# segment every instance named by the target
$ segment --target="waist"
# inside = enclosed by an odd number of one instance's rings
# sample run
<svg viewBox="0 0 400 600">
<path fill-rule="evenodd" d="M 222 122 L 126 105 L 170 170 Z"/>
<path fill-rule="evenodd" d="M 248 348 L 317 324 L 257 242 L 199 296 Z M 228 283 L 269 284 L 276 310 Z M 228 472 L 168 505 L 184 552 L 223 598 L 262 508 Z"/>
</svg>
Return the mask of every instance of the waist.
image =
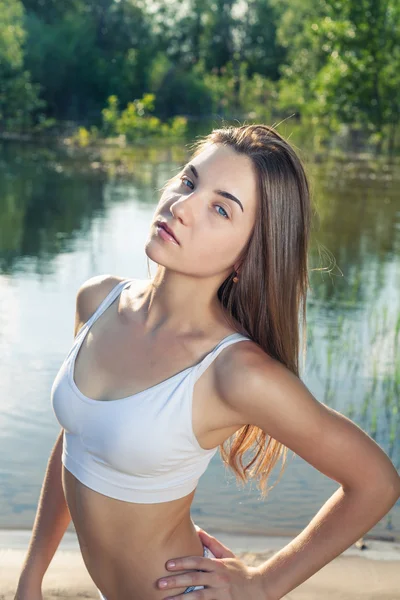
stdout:
<svg viewBox="0 0 400 600">
<path fill-rule="evenodd" d="M 172 501 L 147 504 L 126 502 L 106 496 L 88 487 L 83 483 L 72 473 L 64 467 L 62 471 L 62 479 L 65 498 L 78 535 L 84 538 L 91 536 L 101 548 L 106 545 L 108 541 L 116 539 L 122 541 L 131 547 L 136 541 L 141 542 L 149 538 L 156 544 L 161 547 L 176 538 L 190 540 L 197 534 L 190 516 L 190 509 L 195 494 L 195 490 L 186 496 Z"/>
<path fill-rule="evenodd" d="M 147 528 L 142 526 L 135 528 L 135 521 L 128 525 L 123 537 L 115 535 L 110 538 L 105 531 L 94 536 L 87 535 L 82 541 L 78 535 L 83 558 L 89 573 L 95 584 L 108 600 L 126 600 L 133 598 L 145 598 L 149 600 L 161 600 L 165 598 L 165 591 L 158 588 L 156 583 L 159 578 L 172 573 L 165 568 L 167 560 L 183 556 L 197 555 L 202 557 L 204 548 L 191 520 L 189 514 L 172 529 L 170 524 L 166 518 L 162 527 L 149 523 Z M 187 572 L 182 570 L 175 574 Z M 178 592 L 183 593 L 184 587 Z"/>
</svg>

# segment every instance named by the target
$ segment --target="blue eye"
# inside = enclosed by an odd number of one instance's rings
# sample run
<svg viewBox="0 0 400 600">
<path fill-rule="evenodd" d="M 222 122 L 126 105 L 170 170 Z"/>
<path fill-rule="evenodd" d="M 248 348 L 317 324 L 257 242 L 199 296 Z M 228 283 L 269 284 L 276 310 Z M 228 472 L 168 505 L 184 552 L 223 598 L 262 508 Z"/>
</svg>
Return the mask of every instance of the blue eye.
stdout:
<svg viewBox="0 0 400 600">
<path fill-rule="evenodd" d="M 184 181 L 186 181 L 192 184 L 193 185 L 191 181 L 188 179 L 181 178 L 180 181 L 184 183 Z M 193 189 L 195 188 L 190 188 Z"/>
<path fill-rule="evenodd" d="M 216 204 L 217 208 L 222 210 L 223 212 L 223 214 L 220 212 L 217 213 L 227 219 L 229 219 L 229 215 L 221 205 Z M 194 189 L 194 186 L 192 182 L 184 176 L 180 178 L 180 180 L 182 183 L 183 184 L 186 182 L 190 183 L 193 187 L 188 189 Z"/>
<path fill-rule="evenodd" d="M 221 215 L 225 217 L 225 218 L 229 218 L 228 214 L 227 213 L 220 205 L 215 205 L 219 208 L 225 213 Z M 220 212 L 219 214 L 221 214 Z"/>
</svg>

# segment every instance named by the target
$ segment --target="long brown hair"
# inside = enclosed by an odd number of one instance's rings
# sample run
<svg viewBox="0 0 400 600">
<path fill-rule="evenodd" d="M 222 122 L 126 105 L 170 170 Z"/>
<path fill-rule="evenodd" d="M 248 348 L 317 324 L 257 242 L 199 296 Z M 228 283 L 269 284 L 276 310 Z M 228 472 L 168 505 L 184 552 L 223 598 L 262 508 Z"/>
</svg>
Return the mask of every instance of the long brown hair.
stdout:
<svg viewBox="0 0 400 600">
<path fill-rule="evenodd" d="M 303 351 L 305 347 L 306 299 L 309 282 L 307 264 L 308 246 L 311 218 L 310 189 L 302 162 L 287 141 L 272 127 L 259 124 L 238 126 L 225 126 L 214 130 L 209 134 L 196 140 L 191 146 L 194 158 L 210 144 L 223 144 L 249 157 L 254 165 L 257 181 L 258 202 L 255 225 L 241 256 L 239 279 L 237 283 L 233 283 L 234 271 L 227 277 L 218 290 L 218 297 L 226 311 L 266 353 L 286 366 L 290 371 L 299 377 L 300 327 L 303 333 Z M 256 478 L 263 497 L 279 482 L 286 462 L 287 448 L 257 427 L 249 424 L 241 428 L 220 446 L 220 453 L 224 464 L 232 469 L 238 481 L 245 483 L 250 478 Z M 266 489 L 267 480 L 274 466 L 282 455 L 283 463 L 279 477 L 274 485 Z M 243 454 L 255 446 L 254 454 L 247 464 L 243 464 Z M 224 447 L 230 442 L 229 450 Z M 166 182 L 167 186 L 175 177 Z"/>
</svg>

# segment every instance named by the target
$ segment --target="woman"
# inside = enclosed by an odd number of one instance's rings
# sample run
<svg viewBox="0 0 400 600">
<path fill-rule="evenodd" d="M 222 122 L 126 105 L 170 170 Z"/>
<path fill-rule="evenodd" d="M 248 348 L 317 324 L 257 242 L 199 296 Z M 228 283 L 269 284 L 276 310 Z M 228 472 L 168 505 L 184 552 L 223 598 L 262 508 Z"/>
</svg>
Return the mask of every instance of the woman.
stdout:
<svg viewBox="0 0 400 600">
<path fill-rule="evenodd" d="M 385 515 L 399 496 L 400 478 L 384 451 L 350 420 L 315 400 L 298 378 L 299 314 L 304 317 L 307 286 L 307 251 L 310 223 L 309 187 L 303 168 L 293 149 L 274 129 L 261 125 L 219 128 L 198 142 L 190 162 L 165 185 L 151 225 L 145 252 L 158 266 L 154 280 L 145 281 L 111 276 L 90 278 L 77 292 L 75 341 L 52 386 L 52 405 L 62 428 L 49 462 L 30 545 L 17 589 L 17 600 L 40 600 L 43 576 L 72 516 L 85 564 L 103 599 L 110 600 L 158 600 L 192 594 L 193 599 L 222 600 L 278 600 L 353 543 Z M 242 481 L 256 476 L 265 497 L 267 479 L 278 458 L 290 448 L 329 477 L 342 485 L 296 540 L 259 568 L 249 568 L 216 540 L 198 532 L 189 515 L 198 480 L 219 446 L 223 457 Z M 243 466 L 243 453 L 252 449 L 253 459 Z M 165 563 L 177 558 L 173 577 Z M 163 578 L 170 582 L 167 590 L 160 585 Z M 229 451 L 221 444 L 232 441 Z"/>
</svg>

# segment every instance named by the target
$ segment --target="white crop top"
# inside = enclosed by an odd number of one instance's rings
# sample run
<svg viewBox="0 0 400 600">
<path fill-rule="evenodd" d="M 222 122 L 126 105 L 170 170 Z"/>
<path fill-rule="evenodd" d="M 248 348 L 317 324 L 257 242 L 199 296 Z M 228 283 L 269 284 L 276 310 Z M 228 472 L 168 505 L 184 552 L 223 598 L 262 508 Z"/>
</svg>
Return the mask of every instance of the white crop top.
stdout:
<svg viewBox="0 0 400 600">
<path fill-rule="evenodd" d="M 91 317 L 80 329 L 69 352 L 56 376 L 51 389 L 51 403 L 57 420 L 64 429 L 62 463 L 77 479 L 90 488 L 104 495 L 127 502 L 154 503 L 169 501 L 186 496 L 196 488 L 198 482 L 218 448 L 204 449 L 199 444 L 192 429 L 192 395 L 195 382 L 222 350 L 231 343 L 251 339 L 239 333 L 231 334 L 219 342 L 215 348 L 198 363 L 145 390 L 124 398 L 107 401 L 94 400 L 81 393 L 74 382 L 73 375 L 75 360 L 82 342 L 91 326 L 133 280 L 129 279 L 119 282 L 105 298 Z"/>
</svg>

